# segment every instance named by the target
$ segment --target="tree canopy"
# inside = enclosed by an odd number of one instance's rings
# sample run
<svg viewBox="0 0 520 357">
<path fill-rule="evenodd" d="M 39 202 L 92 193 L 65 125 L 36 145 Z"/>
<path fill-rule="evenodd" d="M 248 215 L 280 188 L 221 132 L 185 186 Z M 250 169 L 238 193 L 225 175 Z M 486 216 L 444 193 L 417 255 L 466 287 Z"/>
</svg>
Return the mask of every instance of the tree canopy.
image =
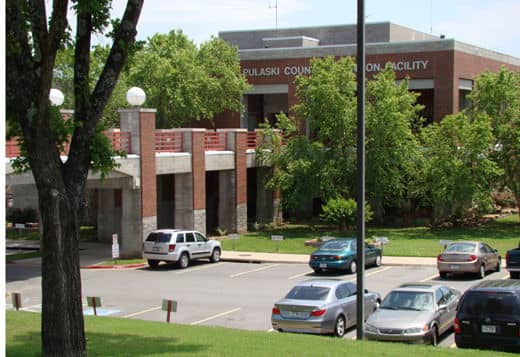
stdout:
<svg viewBox="0 0 520 357">
<path fill-rule="evenodd" d="M 247 83 L 240 71 L 238 51 L 220 38 L 212 38 L 198 47 L 180 31 L 172 31 L 167 34 L 156 34 L 149 38 L 143 49 L 136 54 L 130 70 L 129 81 L 142 88 L 147 94 L 147 105 L 157 109 L 156 120 L 158 128 L 170 128 L 184 125 L 193 119 L 197 120 L 204 119 L 212 120 L 215 115 L 221 113 L 225 110 L 239 111 L 241 107 L 241 97 L 247 87 Z"/>
</svg>

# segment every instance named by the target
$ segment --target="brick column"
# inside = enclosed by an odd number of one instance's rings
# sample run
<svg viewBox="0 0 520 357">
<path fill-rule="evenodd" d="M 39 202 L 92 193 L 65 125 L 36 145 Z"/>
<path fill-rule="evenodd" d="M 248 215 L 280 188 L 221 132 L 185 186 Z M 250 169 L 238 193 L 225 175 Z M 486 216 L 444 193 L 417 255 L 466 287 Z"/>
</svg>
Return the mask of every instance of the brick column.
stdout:
<svg viewBox="0 0 520 357">
<path fill-rule="evenodd" d="M 204 233 L 206 232 L 206 181 L 205 158 L 205 145 L 204 136 L 205 130 L 203 129 L 199 130 L 193 129 L 191 133 L 192 176 L 193 211 L 193 229 L 197 230 Z"/>
<path fill-rule="evenodd" d="M 138 192 L 129 192 L 123 191 L 123 212 L 128 212 L 122 216 L 122 230 L 128 232 L 120 237 L 121 243 L 121 257 L 128 257 L 139 256 L 142 252 L 142 243 L 146 236 L 157 227 L 157 204 L 155 142 L 155 109 L 148 109 L 132 108 L 132 109 L 119 109 L 121 131 L 129 131 L 131 135 L 131 151 L 128 153 L 140 156 L 139 184 L 137 188 Z"/>
</svg>

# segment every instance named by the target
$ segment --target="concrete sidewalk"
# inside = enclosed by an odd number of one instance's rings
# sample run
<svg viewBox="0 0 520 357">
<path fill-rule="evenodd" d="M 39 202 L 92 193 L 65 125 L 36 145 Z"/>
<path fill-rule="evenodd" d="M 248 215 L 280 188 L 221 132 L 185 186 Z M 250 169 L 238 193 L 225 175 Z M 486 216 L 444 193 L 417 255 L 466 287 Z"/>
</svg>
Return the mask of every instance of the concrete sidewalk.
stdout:
<svg viewBox="0 0 520 357">
<path fill-rule="evenodd" d="M 224 250 L 221 255 L 221 261 L 252 263 L 293 263 L 308 264 L 309 258 L 309 254 L 260 253 L 262 252 L 248 252 Z M 80 259 L 82 267 L 89 267 L 99 265 L 101 263 L 112 260 L 111 252 L 111 244 L 107 243 L 91 242 L 80 242 Z M 383 256 L 383 265 L 423 265 L 436 266 L 436 258 L 432 257 L 405 257 Z M 31 250 L 39 250 L 40 245 L 40 241 L 6 240 L 6 254 Z M 131 264 L 128 268 L 135 268 L 135 264 Z M 118 266 L 118 268 L 124 268 L 124 266 Z"/>
</svg>

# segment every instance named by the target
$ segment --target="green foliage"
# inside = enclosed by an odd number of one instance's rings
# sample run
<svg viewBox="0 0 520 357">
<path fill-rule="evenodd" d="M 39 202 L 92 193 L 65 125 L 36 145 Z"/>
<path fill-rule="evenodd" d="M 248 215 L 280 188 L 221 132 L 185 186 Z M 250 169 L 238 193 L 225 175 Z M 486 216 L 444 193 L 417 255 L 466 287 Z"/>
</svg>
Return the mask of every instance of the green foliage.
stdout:
<svg viewBox="0 0 520 357">
<path fill-rule="evenodd" d="M 489 117 L 494 138 L 493 144 L 496 150 L 492 151 L 492 157 L 503 170 L 502 182 L 514 193 L 518 205 L 520 206 L 520 72 L 512 72 L 503 68 L 496 73 L 487 72 L 477 78 L 475 88 L 469 97 L 471 105 L 470 110 L 470 117 L 485 115 Z"/>
<path fill-rule="evenodd" d="M 119 167 L 115 159 L 115 156 L 126 157 L 126 152 L 113 149 L 110 139 L 103 133 L 104 129 L 104 125 L 100 122 L 96 128 L 96 132 L 92 139 L 90 146 L 90 151 L 91 163 L 90 168 L 95 173 L 99 172 L 103 181 L 113 168 Z"/>
<path fill-rule="evenodd" d="M 142 50 L 137 53 L 130 70 L 130 83 L 137 83 L 147 94 L 147 102 L 149 106 L 157 109 L 156 120 L 158 128 L 168 128 L 181 126 L 191 120 L 212 119 L 214 115 L 221 113 L 226 109 L 238 111 L 240 107 L 240 99 L 243 93 L 247 88 L 247 83 L 240 71 L 238 51 L 221 39 L 213 38 L 201 45 L 200 49 L 179 30 L 164 34 L 156 34 L 150 38 Z"/>
<path fill-rule="evenodd" d="M 493 184 L 502 172 L 491 158 L 493 138 L 490 121 L 486 115 L 478 114 L 471 121 L 465 113 L 445 117 L 440 124 L 436 123 L 426 128 L 423 132 L 422 138 L 425 148 L 425 169 L 424 184 L 430 195 L 430 203 L 433 208 L 434 221 L 463 217 L 467 209 L 485 210 L 490 201 Z"/>
<path fill-rule="evenodd" d="M 341 232 L 346 232 L 356 226 L 357 218 L 357 204 L 355 200 L 351 199 L 338 198 L 334 198 L 327 201 L 326 204 L 321 207 L 323 211 L 319 218 L 326 222 L 332 224 L 337 225 Z M 373 215 L 370 206 L 367 202 L 365 205 L 365 221 L 367 222 L 371 221 Z"/>
</svg>

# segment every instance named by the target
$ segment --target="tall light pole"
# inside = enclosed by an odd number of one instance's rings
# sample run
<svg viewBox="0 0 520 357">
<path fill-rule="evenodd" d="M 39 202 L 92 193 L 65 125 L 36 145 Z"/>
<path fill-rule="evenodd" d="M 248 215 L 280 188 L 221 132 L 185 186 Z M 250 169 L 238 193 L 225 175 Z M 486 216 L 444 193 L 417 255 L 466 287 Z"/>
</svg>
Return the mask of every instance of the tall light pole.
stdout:
<svg viewBox="0 0 520 357">
<path fill-rule="evenodd" d="M 356 304 L 357 339 L 362 340 L 364 336 L 364 279 L 365 265 L 364 252 L 365 230 L 365 136 L 365 15 L 364 0 L 357 0 L 357 7 L 358 12 L 357 25 L 357 237 L 356 241 L 357 255 L 357 295 Z"/>
</svg>

